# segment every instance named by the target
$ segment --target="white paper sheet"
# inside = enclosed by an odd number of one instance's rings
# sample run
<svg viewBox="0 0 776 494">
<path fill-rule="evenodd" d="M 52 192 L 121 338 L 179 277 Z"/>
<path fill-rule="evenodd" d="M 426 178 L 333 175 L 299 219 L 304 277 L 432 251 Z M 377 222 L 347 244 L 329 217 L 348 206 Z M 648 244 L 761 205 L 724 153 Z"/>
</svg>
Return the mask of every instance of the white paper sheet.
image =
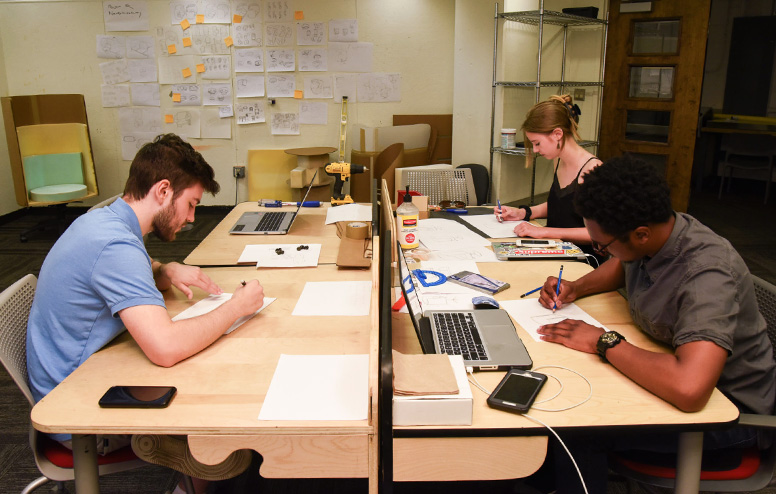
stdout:
<svg viewBox="0 0 776 494">
<path fill-rule="evenodd" d="M 201 138 L 206 138 L 231 139 L 231 121 L 220 117 L 220 113 L 219 108 L 213 107 L 208 107 L 201 110 Z"/>
<path fill-rule="evenodd" d="M 130 81 L 130 75 L 126 59 L 121 59 L 119 60 L 114 60 L 100 63 L 99 66 L 104 84 L 116 84 Z"/>
<path fill-rule="evenodd" d="M 299 50 L 299 71 L 328 71 L 328 50 L 324 48 L 307 48 Z"/>
<path fill-rule="evenodd" d="M 264 18 L 265 22 L 287 22 L 292 20 L 294 15 L 294 9 L 292 4 L 287 0 L 274 0 L 264 2 L 265 9 L 264 12 Z"/>
<path fill-rule="evenodd" d="M 255 101 L 248 103 L 236 103 L 234 106 L 234 113 L 237 119 L 237 124 L 240 125 L 246 124 L 261 123 L 266 121 L 264 105 L 265 105 L 264 101 Z"/>
<path fill-rule="evenodd" d="M 353 42 L 358 41 L 358 23 L 357 19 L 333 19 L 329 21 L 329 42 Z"/>
<path fill-rule="evenodd" d="M 326 41 L 326 23 L 322 22 L 313 22 L 306 21 L 302 22 L 297 22 L 297 46 L 314 45 L 323 45 Z"/>
<path fill-rule="evenodd" d="M 265 27 L 264 46 L 287 46 L 293 44 L 293 25 L 290 23 L 267 23 Z M 268 4 L 274 2 L 265 2 Z"/>
<path fill-rule="evenodd" d="M 183 75 L 183 70 L 187 68 L 192 72 L 192 78 L 196 74 L 195 69 L 195 62 L 193 54 L 192 55 L 178 56 L 162 57 L 158 58 L 158 76 L 160 84 L 177 84 L 189 82 Z"/>
<path fill-rule="evenodd" d="M 401 73 L 368 73 L 368 74 L 358 74 L 358 86 L 357 91 L 360 102 L 397 102 L 401 101 Z"/>
<path fill-rule="evenodd" d="M 541 341 L 537 332 L 538 328 L 543 325 L 555 323 L 567 319 L 576 319 L 581 320 L 589 324 L 600 327 L 608 331 L 608 329 L 582 309 L 573 303 L 564 305 L 562 309 L 557 310 L 553 313 L 551 309 L 547 309 L 539 303 L 537 298 L 503 301 L 499 303 L 524 330 L 528 332 L 535 341 Z"/>
<path fill-rule="evenodd" d="M 281 355 L 258 417 L 259 420 L 363 420 L 367 419 L 369 402 L 368 391 L 369 355 Z"/>
<path fill-rule="evenodd" d="M 103 10 L 105 29 L 107 31 L 149 31 L 149 14 L 146 1 L 126 0 L 111 0 L 109 1 L 103 1 Z"/>
<path fill-rule="evenodd" d="M 130 77 L 130 82 L 136 83 L 153 82 L 157 82 L 158 78 L 156 60 L 152 59 L 128 59 L 127 64 Z"/>
<path fill-rule="evenodd" d="M 126 133 L 122 131 L 121 140 L 121 152 L 123 160 L 130 161 L 134 158 L 138 150 L 145 144 L 153 141 L 153 140 L 158 134 L 158 132 L 128 132 Z"/>
<path fill-rule="evenodd" d="M 304 92 L 305 98 L 311 99 L 318 98 L 332 98 L 333 96 L 332 80 L 331 76 L 313 76 L 309 77 L 304 77 Z"/>
<path fill-rule="evenodd" d="M 255 97 L 262 97 L 265 93 L 265 88 L 264 75 L 254 74 L 235 74 L 236 98 Z"/>
<path fill-rule="evenodd" d="M 495 214 L 489 214 L 485 215 L 464 215 L 460 218 L 484 233 L 490 238 L 501 238 L 518 237 L 513 230 L 517 225 L 524 222 L 522 220 L 516 221 L 509 221 L 499 222 Z"/>
<path fill-rule="evenodd" d="M 328 58 L 330 70 L 342 72 L 361 72 L 366 73 L 372 71 L 373 55 L 373 44 L 366 42 L 351 42 L 347 43 L 335 42 L 330 42 L 328 46 L 329 52 Z"/>
<path fill-rule="evenodd" d="M 372 206 L 353 203 L 330 208 L 327 210 L 327 214 L 325 224 L 330 224 L 342 221 L 361 221 L 372 222 Z"/>
<path fill-rule="evenodd" d="M 481 247 L 487 247 L 491 244 L 487 239 L 473 232 L 457 221 L 437 218 L 421 219 L 418 226 L 418 237 L 423 244 L 431 251 L 440 251 L 457 250 L 466 248 Z"/>
<path fill-rule="evenodd" d="M 101 86 L 102 96 L 102 106 L 106 108 L 111 107 L 115 107 L 130 106 L 130 93 L 129 86 L 124 84 L 119 84 L 115 85 L 111 84 L 104 84 Z"/>
<path fill-rule="evenodd" d="M 201 300 L 172 318 L 173 322 L 199 316 L 209 313 L 233 297 L 231 293 L 223 293 L 220 295 L 211 295 Z M 260 312 L 270 304 L 277 298 L 265 297 L 263 305 L 254 314 L 241 317 L 230 326 L 223 334 L 229 334 L 254 316 Z"/>
<path fill-rule="evenodd" d="M 321 102 L 302 101 L 299 106 L 300 114 L 300 124 L 308 124 L 327 125 L 328 108 L 328 104 Z"/>
<path fill-rule="evenodd" d="M 263 42 L 263 25 L 260 23 L 246 22 L 244 21 L 239 24 L 232 24 L 232 37 L 234 42 L 234 46 L 238 47 L 261 46 Z"/>
<path fill-rule="evenodd" d="M 232 87 L 231 83 L 206 83 L 202 85 L 203 99 L 203 106 L 219 106 L 231 104 L 232 98 Z"/>
<path fill-rule="evenodd" d="M 331 282 L 307 282 L 299 299 L 292 312 L 292 316 L 363 316 L 369 314 L 372 285 L 372 281 L 333 281 Z"/>
<path fill-rule="evenodd" d="M 265 60 L 267 72 L 293 72 L 295 69 L 295 50 L 292 48 L 270 48 L 266 50 L 266 58 Z"/>
<path fill-rule="evenodd" d="M 304 267 L 317 266 L 322 244 L 255 244 L 253 245 L 246 245 L 238 260 L 238 263 L 256 263 L 258 267 Z M 279 248 L 282 252 L 282 254 L 277 253 Z"/>
<path fill-rule="evenodd" d="M 126 40 L 124 36 L 117 36 L 99 35 L 99 33 L 96 37 L 97 46 L 96 50 L 98 58 L 111 59 L 120 59 L 126 56 Z"/>
<path fill-rule="evenodd" d="M 234 54 L 235 72 L 240 73 L 264 73 L 263 49 L 259 48 L 245 48 L 243 49 L 236 49 Z"/>
<path fill-rule="evenodd" d="M 272 73 L 267 75 L 267 97 L 293 97 L 296 87 L 294 75 Z"/>
<path fill-rule="evenodd" d="M 271 113 L 271 135 L 300 135 L 299 113 L 281 112 L 278 113 Z"/>
<path fill-rule="evenodd" d="M 200 109 L 182 107 L 173 109 L 166 110 L 166 113 L 173 115 L 173 123 L 163 123 L 163 131 L 166 133 L 174 133 L 180 136 L 190 138 L 201 138 L 201 116 Z"/>
<path fill-rule="evenodd" d="M 212 55 L 208 56 L 202 56 L 202 62 L 205 67 L 205 72 L 202 73 L 202 78 L 207 80 L 224 79 L 230 79 L 232 75 L 231 72 L 231 57 L 228 55 Z"/>
</svg>

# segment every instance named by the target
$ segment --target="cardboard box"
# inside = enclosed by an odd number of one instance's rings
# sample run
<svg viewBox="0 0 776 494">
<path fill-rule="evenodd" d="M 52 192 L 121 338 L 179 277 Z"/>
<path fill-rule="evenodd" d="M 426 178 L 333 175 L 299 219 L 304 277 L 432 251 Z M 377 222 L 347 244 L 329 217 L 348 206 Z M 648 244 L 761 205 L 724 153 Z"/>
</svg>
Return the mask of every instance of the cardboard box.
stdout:
<svg viewBox="0 0 776 494">
<path fill-rule="evenodd" d="M 462 356 L 458 355 L 449 355 L 460 392 L 456 395 L 393 396 L 393 424 L 400 426 L 427 425 L 472 425 L 473 399 Z"/>
</svg>

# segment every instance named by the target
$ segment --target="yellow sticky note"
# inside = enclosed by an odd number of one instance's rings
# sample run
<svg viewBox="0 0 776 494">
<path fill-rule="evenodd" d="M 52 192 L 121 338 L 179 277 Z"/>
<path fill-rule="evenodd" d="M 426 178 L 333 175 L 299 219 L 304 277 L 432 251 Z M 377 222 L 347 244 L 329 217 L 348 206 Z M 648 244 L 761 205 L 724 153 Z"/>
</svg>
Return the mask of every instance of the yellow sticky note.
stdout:
<svg viewBox="0 0 776 494">
<path fill-rule="evenodd" d="M 197 14 L 196 17 L 196 23 L 198 24 L 202 24 L 205 22 L 203 14 Z"/>
<path fill-rule="evenodd" d="M 233 38 L 230 36 L 227 37 L 223 39 L 227 47 L 231 47 L 233 44 Z"/>
<path fill-rule="evenodd" d="M 196 71 L 199 73 L 204 73 L 206 69 L 204 64 L 197 64 L 196 67 Z"/>
<path fill-rule="evenodd" d="M 190 27 L 190 23 L 187 19 L 183 19 L 180 23 L 181 26 L 184 31 Z"/>
<path fill-rule="evenodd" d="M 165 114 L 165 123 L 174 123 L 174 119 L 172 114 Z"/>
<path fill-rule="evenodd" d="M 173 54 L 177 52 L 177 49 L 175 44 L 171 44 L 167 46 L 167 49 L 169 54 Z"/>
<path fill-rule="evenodd" d="M 182 70 L 182 74 L 184 78 L 187 78 L 192 76 L 192 72 L 191 72 L 190 68 L 185 68 Z"/>
<path fill-rule="evenodd" d="M 242 16 L 238 14 L 234 14 L 233 17 L 233 23 L 238 24 L 242 22 Z"/>
<path fill-rule="evenodd" d="M 180 102 L 181 100 L 181 94 L 179 93 L 173 93 L 172 98 L 173 102 Z"/>
<path fill-rule="evenodd" d="M 182 39 L 182 43 L 184 47 L 188 47 L 192 46 L 192 41 L 190 37 L 185 37 Z"/>
<path fill-rule="evenodd" d="M 303 11 L 296 11 L 295 10 L 294 15 L 295 20 L 303 20 L 304 18 L 304 16 Z"/>
<path fill-rule="evenodd" d="M 303 91 L 301 90 L 295 90 L 294 93 L 294 98 L 297 99 L 302 99 L 303 97 Z"/>
</svg>

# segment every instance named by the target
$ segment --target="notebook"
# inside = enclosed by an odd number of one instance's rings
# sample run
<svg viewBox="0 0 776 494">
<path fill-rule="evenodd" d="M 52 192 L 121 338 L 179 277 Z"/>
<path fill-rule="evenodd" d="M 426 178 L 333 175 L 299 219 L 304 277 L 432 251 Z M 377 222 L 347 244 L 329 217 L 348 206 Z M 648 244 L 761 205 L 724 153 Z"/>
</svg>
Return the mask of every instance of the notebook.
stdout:
<svg viewBox="0 0 776 494">
<path fill-rule="evenodd" d="M 423 311 L 420 299 L 417 295 L 417 285 L 408 267 L 403 251 L 399 249 L 400 272 L 402 291 L 407 303 L 407 307 L 424 353 L 441 353 L 462 355 L 466 366 L 478 370 L 505 370 L 510 368 L 531 369 L 532 361 L 507 312 L 502 309 L 446 310 Z"/>
<path fill-rule="evenodd" d="M 238 220 L 229 231 L 230 234 L 242 234 L 247 235 L 251 234 L 255 235 L 260 234 L 287 234 L 297 215 L 300 209 L 311 189 L 318 171 L 317 169 L 302 199 L 298 204 L 296 211 L 267 211 L 249 212 L 243 213 Z"/>
<path fill-rule="evenodd" d="M 553 248 L 540 247 L 532 247 L 518 246 L 516 242 L 493 242 L 491 246 L 498 259 L 507 261 L 549 259 L 558 260 L 571 259 L 584 261 L 586 258 L 584 253 L 581 248 L 570 242 L 564 241 L 558 243 Z"/>
</svg>

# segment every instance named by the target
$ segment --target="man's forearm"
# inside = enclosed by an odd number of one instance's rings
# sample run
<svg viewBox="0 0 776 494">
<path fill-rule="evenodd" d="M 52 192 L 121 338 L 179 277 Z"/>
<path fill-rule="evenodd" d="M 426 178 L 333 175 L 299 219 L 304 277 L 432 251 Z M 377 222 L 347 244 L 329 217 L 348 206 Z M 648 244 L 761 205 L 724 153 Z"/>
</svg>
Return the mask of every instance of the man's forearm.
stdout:
<svg viewBox="0 0 776 494">
<path fill-rule="evenodd" d="M 171 287 L 171 279 L 163 273 L 164 264 L 159 261 L 152 260 L 152 269 L 155 283 L 158 289 L 161 291 L 165 290 Z"/>
<path fill-rule="evenodd" d="M 624 285 L 624 269 L 621 262 L 615 258 L 611 258 L 596 269 L 575 281 L 575 287 L 577 298 L 598 293 L 616 290 Z"/>
</svg>

